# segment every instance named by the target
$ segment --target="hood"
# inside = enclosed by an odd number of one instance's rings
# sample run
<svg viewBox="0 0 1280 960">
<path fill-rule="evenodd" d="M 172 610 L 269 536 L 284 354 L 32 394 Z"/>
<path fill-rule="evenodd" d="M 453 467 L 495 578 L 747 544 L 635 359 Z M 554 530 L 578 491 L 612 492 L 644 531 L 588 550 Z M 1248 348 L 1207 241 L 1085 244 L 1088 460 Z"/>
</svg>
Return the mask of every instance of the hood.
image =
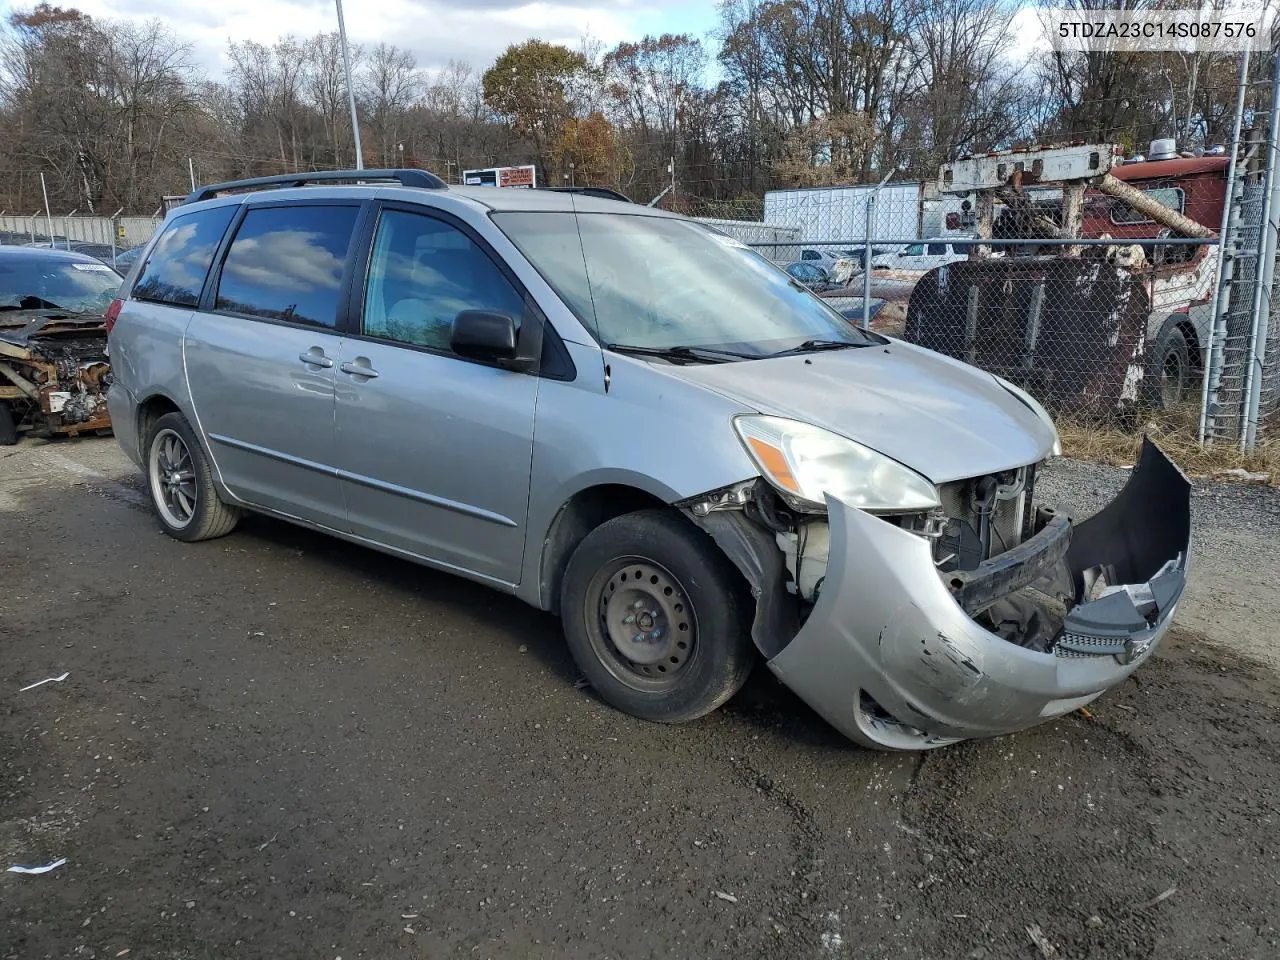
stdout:
<svg viewBox="0 0 1280 960">
<path fill-rule="evenodd" d="M 0 311 L 0 338 L 15 344 L 23 344 L 37 338 L 48 339 L 63 336 L 83 337 L 87 334 L 91 336 L 99 334 L 105 338 L 105 319 L 101 314 L 85 313 L 74 313 L 63 310 Z"/>
<path fill-rule="evenodd" d="M 663 372 L 700 385 L 763 413 L 809 422 L 856 441 L 905 464 L 937 484 L 1032 464 L 1050 455 L 1054 434 L 1029 408 L 981 370 L 906 343 L 891 341 L 888 345 L 821 352 L 753 361 L 666 367 Z"/>
</svg>

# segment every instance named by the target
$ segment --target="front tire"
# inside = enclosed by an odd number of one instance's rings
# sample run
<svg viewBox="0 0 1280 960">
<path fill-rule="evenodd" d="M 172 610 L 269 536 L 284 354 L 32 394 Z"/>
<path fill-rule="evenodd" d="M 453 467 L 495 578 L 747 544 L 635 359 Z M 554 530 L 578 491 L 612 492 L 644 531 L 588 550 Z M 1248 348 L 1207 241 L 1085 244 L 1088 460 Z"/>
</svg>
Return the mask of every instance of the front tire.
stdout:
<svg viewBox="0 0 1280 960">
<path fill-rule="evenodd" d="M 746 681 L 757 657 L 750 635 L 751 604 L 740 575 L 707 535 L 678 515 L 662 510 L 645 510 L 613 518 L 591 532 L 577 548 L 566 569 L 561 591 L 561 610 L 566 638 L 574 660 L 601 697 L 615 708 L 643 719 L 668 723 L 686 722 L 711 712 L 731 698 Z"/>
<path fill-rule="evenodd" d="M 220 501 L 214 483 L 210 463 L 189 424 L 180 413 L 172 412 L 160 417 L 151 425 L 146 442 L 146 479 L 154 510 L 164 531 L 175 539 L 192 542 L 216 538 L 231 532 L 239 520 L 241 510 Z"/>
<path fill-rule="evenodd" d="M 0 401 L 0 446 L 9 446 L 17 444 L 19 435 L 18 436 L 17 418 L 14 412 L 12 405 L 6 402 Z"/>
</svg>

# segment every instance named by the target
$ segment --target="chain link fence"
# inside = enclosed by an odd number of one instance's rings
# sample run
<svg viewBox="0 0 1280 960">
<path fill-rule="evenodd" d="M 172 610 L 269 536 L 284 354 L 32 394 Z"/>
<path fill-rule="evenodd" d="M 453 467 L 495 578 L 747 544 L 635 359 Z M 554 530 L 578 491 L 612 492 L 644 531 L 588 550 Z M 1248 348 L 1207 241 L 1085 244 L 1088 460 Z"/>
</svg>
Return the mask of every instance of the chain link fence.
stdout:
<svg viewBox="0 0 1280 960">
<path fill-rule="evenodd" d="M 44 246 L 84 253 L 111 264 L 119 255 L 144 244 L 163 221 L 157 217 L 111 217 L 59 216 L 42 213 L 20 215 L 0 214 L 0 244 L 18 246 Z"/>
<path fill-rule="evenodd" d="M 1233 360 L 1243 367 L 1242 385 L 1237 395 L 1229 389 L 1236 385 L 1229 380 L 1216 397 L 1210 396 L 1207 411 L 1215 401 L 1227 411 L 1235 411 L 1237 401 L 1241 412 L 1237 418 L 1215 418 L 1216 434 L 1205 433 L 1214 439 L 1238 439 L 1242 451 L 1254 450 L 1260 442 L 1280 439 L 1280 322 L 1275 313 L 1280 305 L 1280 294 L 1276 290 L 1280 227 L 1280 42 L 1280 25 L 1272 27 L 1271 82 L 1256 81 L 1269 95 L 1269 117 L 1260 125 L 1246 156 L 1253 158 L 1253 166 L 1263 171 L 1257 181 L 1247 175 L 1242 198 L 1238 247 L 1253 253 L 1252 286 L 1234 292 L 1232 307 L 1247 297 L 1248 308 L 1243 319 L 1227 322 L 1227 341 L 1238 340 L 1247 328 L 1242 347 L 1224 352 L 1224 368 L 1234 371 Z"/>
<path fill-rule="evenodd" d="M 1237 444 L 1242 452 L 1255 451 L 1260 441 L 1273 441 L 1280 433 L 1280 342 L 1272 317 L 1275 304 L 1277 218 L 1280 214 L 1280 152 L 1276 151 L 1280 106 L 1280 32 L 1272 31 L 1272 56 L 1241 61 L 1240 101 L 1247 85 L 1267 92 L 1253 116 L 1238 109 L 1235 161 L 1228 175 L 1226 204 L 1222 224 L 1221 264 L 1202 395 L 1200 439 L 1221 444 Z"/>
<path fill-rule="evenodd" d="M 800 236 L 789 245 L 755 243 L 744 228 L 734 232 L 856 322 L 866 316 L 870 327 L 989 370 L 1027 390 L 1058 416 L 1129 430 L 1141 429 L 1153 409 L 1194 422 L 1211 319 L 1216 273 L 1216 240 L 1182 237 L 1114 197 L 1083 190 L 1075 236 L 1062 237 L 1063 189 L 1041 189 L 991 205 L 986 224 L 979 224 L 977 206 L 985 201 L 974 194 L 942 194 L 929 182 L 875 186 L 775 191 L 765 196 L 766 226 L 789 228 Z M 1199 224 L 1222 215 L 1225 158 L 1212 157 L 1153 171 L 1151 163 L 1132 165 L 1133 172 L 1149 175 L 1162 199 Z M 1195 167 L 1207 175 L 1177 187 L 1181 169 Z"/>
<path fill-rule="evenodd" d="M 1146 155 L 1122 161 L 1105 145 L 986 155 L 943 167 L 936 181 L 772 190 L 763 195 L 762 220 L 737 219 L 721 201 L 713 225 L 757 249 L 852 320 L 986 369 L 1029 391 L 1062 421 L 1135 433 L 1152 430 L 1251 449 L 1280 430 L 1280 298 L 1275 267 L 1280 226 L 1280 171 L 1276 170 L 1275 112 L 1246 117 L 1235 146 L 1206 151 L 1178 151 L 1172 141 L 1155 141 Z M 1081 174 L 1051 183 L 1040 162 Z"/>
<path fill-rule="evenodd" d="M 1182 152 L 1172 140 L 1156 140 L 1141 157 L 1121 161 L 1109 143 L 1002 152 L 958 159 L 932 180 L 770 190 L 759 196 L 699 201 L 696 192 L 682 187 L 678 208 L 755 248 L 851 320 L 981 367 L 1026 389 L 1061 420 L 1135 433 L 1157 426 L 1248 449 L 1280 430 L 1280 297 L 1274 270 L 1280 226 L 1280 175 L 1275 160 L 1277 56 L 1241 70 L 1242 85 L 1266 85 L 1273 95 L 1272 109 L 1241 117 L 1234 143 L 1210 151 Z M 113 262 L 119 254 L 145 243 L 162 220 L 156 217 L 85 217 L 0 213 L 0 243 L 63 246 Z"/>
</svg>

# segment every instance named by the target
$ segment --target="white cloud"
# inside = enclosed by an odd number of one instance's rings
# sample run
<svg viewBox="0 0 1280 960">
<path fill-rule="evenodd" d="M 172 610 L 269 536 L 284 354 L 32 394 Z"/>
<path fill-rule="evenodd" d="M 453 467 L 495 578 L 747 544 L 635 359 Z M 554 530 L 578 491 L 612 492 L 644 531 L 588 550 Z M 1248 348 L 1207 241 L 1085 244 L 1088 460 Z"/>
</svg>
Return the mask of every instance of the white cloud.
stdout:
<svg viewBox="0 0 1280 960">
<path fill-rule="evenodd" d="M 644 3 L 640 0 L 551 0 L 542 3 L 523 0 L 473 0 L 464 4 L 445 0 L 344 0 L 344 12 L 348 36 L 352 43 L 371 45 L 385 40 L 412 51 L 422 68 L 442 67 L 449 59 L 465 60 L 481 71 L 507 46 L 535 36 L 574 47 L 585 32 L 609 45 L 655 30 L 684 30 L 680 23 L 688 17 L 676 0 Z M 225 0 L 217 4 L 181 6 L 158 0 L 80 0 L 74 6 L 95 17 L 140 19 L 159 18 L 193 47 L 195 61 L 214 76 L 224 72 L 227 41 L 255 40 L 267 44 L 288 33 L 300 37 L 337 29 L 336 12 L 332 0 Z"/>
<path fill-rule="evenodd" d="M 1012 42 L 1006 52 L 1006 56 L 1011 62 L 1021 64 L 1026 62 L 1035 54 L 1045 52 L 1051 49 L 1050 41 L 1041 9 L 1033 6 L 1020 8 L 1013 18 L 1010 29 L 1010 38 Z"/>
</svg>

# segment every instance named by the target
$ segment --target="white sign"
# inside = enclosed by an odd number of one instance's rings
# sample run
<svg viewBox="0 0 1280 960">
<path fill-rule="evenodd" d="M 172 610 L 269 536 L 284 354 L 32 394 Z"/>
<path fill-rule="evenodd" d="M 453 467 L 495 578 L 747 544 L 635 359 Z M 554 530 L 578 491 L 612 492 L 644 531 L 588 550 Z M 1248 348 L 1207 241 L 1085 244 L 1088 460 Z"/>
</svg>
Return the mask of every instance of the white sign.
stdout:
<svg viewBox="0 0 1280 960">
<path fill-rule="evenodd" d="M 532 165 L 497 167 L 463 171 L 463 183 L 469 186 L 482 186 L 536 188 L 536 167 Z"/>
</svg>

